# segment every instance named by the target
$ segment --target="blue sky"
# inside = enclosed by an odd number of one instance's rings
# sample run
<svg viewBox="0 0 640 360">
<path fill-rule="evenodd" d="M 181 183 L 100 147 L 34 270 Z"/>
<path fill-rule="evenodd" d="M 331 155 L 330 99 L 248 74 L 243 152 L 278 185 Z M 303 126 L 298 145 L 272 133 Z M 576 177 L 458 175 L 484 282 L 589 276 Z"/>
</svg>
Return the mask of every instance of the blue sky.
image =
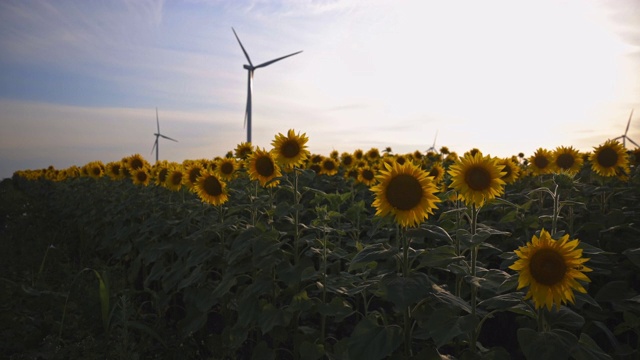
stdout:
<svg viewBox="0 0 640 360">
<path fill-rule="evenodd" d="M 640 4 L 637 0 L 445 1 L 320 0 L 242 1 L 193 0 L 188 1 L 116 0 L 105 2 L 77 0 L 42 1 L 8 0 L 0 4 L 0 178 L 9 177 L 15 170 L 82 165 L 92 160 L 113 161 L 138 152 L 151 161 L 156 106 L 159 110 L 161 132 L 180 142 L 161 142 L 160 158 L 175 161 L 221 156 L 247 138 L 243 124 L 246 95 L 246 60 L 232 32 L 234 27 L 255 65 L 303 49 L 300 54 L 255 71 L 253 99 L 253 144 L 269 149 L 274 136 L 291 128 L 307 134 L 312 153 L 391 147 L 396 154 L 428 149 L 438 132 L 437 144 L 461 153 L 473 147 L 500 157 L 523 152 L 529 156 L 539 147 L 573 146 L 585 151 L 623 133 L 632 107 L 636 110 L 628 136 L 640 143 Z"/>
</svg>

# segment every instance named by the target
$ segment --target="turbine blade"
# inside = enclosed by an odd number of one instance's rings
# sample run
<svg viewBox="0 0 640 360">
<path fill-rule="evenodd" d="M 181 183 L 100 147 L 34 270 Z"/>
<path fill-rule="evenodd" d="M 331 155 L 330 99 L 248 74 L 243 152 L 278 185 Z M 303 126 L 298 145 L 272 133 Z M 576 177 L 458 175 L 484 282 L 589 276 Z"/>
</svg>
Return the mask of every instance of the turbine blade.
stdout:
<svg viewBox="0 0 640 360">
<path fill-rule="evenodd" d="M 623 135 L 620 135 L 622 136 L 619 136 L 615 138 L 611 139 L 613 140 L 616 140 L 625 138 L 627 136 Z"/>
<path fill-rule="evenodd" d="M 159 136 L 165 139 L 172 140 L 170 141 L 178 142 L 178 141 L 174 139 L 164 135 L 160 134 L 159 135 Z"/>
<path fill-rule="evenodd" d="M 435 149 L 436 139 L 437 141 L 438 131 L 440 130 L 437 130 L 434 138 L 434 142 L 433 143 L 432 148 Z"/>
<path fill-rule="evenodd" d="M 255 66 L 254 69 L 265 67 L 273 63 L 300 53 L 303 51 L 299 51 L 294 53 L 293 53 L 276 59 L 268 61 L 259 65 Z"/>
<path fill-rule="evenodd" d="M 160 133 L 159 124 L 158 110 L 156 106 L 156 113 L 157 125 L 157 129 L 158 133 Z"/>
<path fill-rule="evenodd" d="M 631 139 L 627 137 L 626 139 L 628 140 L 637 147 L 639 147 L 640 149 L 640 145 L 639 145 L 634 141 Z"/>
<path fill-rule="evenodd" d="M 249 63 L 250 66 L 253 67 L 253 65 L 247 52 L 245 49 L 236 33 L 234 28 L 232 26 L 232 30 L 246 58 Z"/>
<path fill-rule="evenodd" d="M 156 141 L 155 141 L 151 151 L 151 154 L 153 154 L 153 153 L 156 148 L 158 144 L 158 138 L 156 135 Z"/>
<path fill-rule="evenodd" d="M 630 126 L 630 123 L 632 118 L 633 112 L 633 108 L 630 115 L 630 116 L 628 120 L 628 121 L 624 135 L 626 136 Z"/>
</svg>

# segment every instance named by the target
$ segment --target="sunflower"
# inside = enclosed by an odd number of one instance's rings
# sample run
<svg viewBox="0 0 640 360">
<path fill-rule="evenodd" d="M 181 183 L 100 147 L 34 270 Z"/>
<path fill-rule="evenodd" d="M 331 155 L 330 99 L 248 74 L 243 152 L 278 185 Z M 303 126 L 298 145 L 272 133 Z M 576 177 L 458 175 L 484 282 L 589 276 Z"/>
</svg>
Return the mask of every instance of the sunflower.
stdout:
<svg viewBox="0 0 640 360">
<path fill-rule="evenodd" d="M 203 170 L 195 182 L 194 189 L 203 202 L 218 206 L 223 204 L 229 199 L 225 182 L 221 181 L 212 171 L 207 170 Z"/>
<path fill-rule="evenodd" d="M 133 183 L 137 185 L 141 185 L 148 186 L 151 180 L 150 172 L 148 167 L 143 167 L 133 171 L 131 175 Z"/>
<path fill-rule="evenodd" d="M 356 160 L 359 161 L 364 159 L 364 153 L 362 149 L 358 149 L 354 151 L 353 155 Z"/>
<path fill-rule="evenodd" d="M 559 310 L 561 303 L 574 302 L 574 290 L 583 293 L 587 292 L 577 280 L 590 282 L 590 279 L 582 272 L 588 272 L 593 270 L 583 265 L 589 258 L 582 258 L 582 249 L 576 249 L 579 243 L 577 239 L 569 240 L 569 234 L 564 235 L 558 240 L 553 239 L 547 231 L 542 229 L 539 236 L 534 235 L 531 242 L 515 251 L 519 258 L 510 268 L 519 272 L 517 290 L 529 286 L 525 299 L 532 298 L 536 309 L 545 306 L 550 311 L 554 303 Z"/>
<path fill-rule="evenodd" d="M 503 193 L 505 183 L 501 178 L 505 173 L 501 170 L 505 167 L 497 163 L 496 159 L 484 155 L 478 150 L 475 154 L 468 152 L 455 163 L 451 166 L 448 172 L 452 178 L 452 182 L 450 187 L 457 191 L 467 205 L 475 204 L 477 206 L 482 206 L 486 201 L 490 200 Z"/>
<path fill-rule="evenodd" d="M 591 165 L 593 171 L 602 176 L 609 177 L 616 176 L 619 172 L 628 173 L 629 171 L 629 162 L 627 153 L 621 144 L 614 140 L 608 140 L 603 144 L 594 148 L 593 152 L 589 158 Z"/>
<path fill-rule="evenodd" d="M 437 184 L 441 182 L 444 178 L 445 172 L 444 168 L 438 163 L 435 163 L 431 168 L 428 173 L 428 177 L 429 176 L 433 177 L 433 182 Z"/>
<path fill-rule="evenodd" d="M 353 167 L 352 167 L 345 170 L 344 175 L 345 180 L 349 180 L 358 181 L 359 170 L 357 168 Z"/>
<path fill-rule="evenodd" d="M 267 182 L 271 181 L 271 180 L 281 176 L 281 172 L 280 169 L 271 153 L 264 149 L 257 148 L 251 155 L 250 154 L 248 171 L 250 179 L 259 181 L 261 186 L 266 187 L 273 187 L 279 184 L 279 180 L 273 181 L 267 185 Z"/>
<path fill-rule="evenodd" d="M 331 157 L 328 157 L 323 159 L 321 163 L 321 169 L 320 174 L 329 175 L 327 176 L 332 176 L 338 173 L 339 167 L 337 160 Z"/>
<path fill-rule="evenodd" d="M 114 162 L 110 162 L 106 164 L 106 173 L 109 178 L 113 180 L 119 180 L 124 179 L 125 175 L 123 171 L 123 166 L 121 162 L 120 161 L 116 161 Z"/>
<path fill-rule="evenodd" d="M 103 163 L 100 161 L 92 161 L 86 165 L 87 167 L 87 171 L 89 176 L 95 179 L 97 179 L 103 176 L 105 171 L 105 167 Z"/>
<path fill-rule="evenodd" d="M 235 151 L 235 157 L 239 159 L 244 160 L 248 159 L 254 150 L 253 145 L 249 142 L 242 142 L 236 146 Z"/>
<path fill-rule="evenodd" d="M 375 171 L 370 167 L 368 166 L 364 166 L 359 168 L 358 169 L 357 181 L 367 186 L 371 186 L 376 183 Z"/>
<path fill-rule="evenodd" d="M 309 152 L 305 144 L 309 141 L 305 133 L 296 135 L 293 129 L 290 129 L 285 137 L 282 133 L 279 133 L 272 142 L 273 152 L 277 162 L 278 162 L 288 169 L 303 165 L 305 160 L 309 157 Z"/>
<path fill-rule="evenodd" d="M 165 160 L 161 160 L 153 166 L 154 181 L 156 186 L 162 186 L 165 182 L 169 173 L 169 163 Z"/>
<path fill-rule="evenodd" d="M 366 152 L 365 157 L 370 163 L 376 163 L 381 157 L 381 155 L 378 149 L 376 148 L 371 148 Z"/>
<path fill-rule="evenodd" d="M 578 173 L 582 167 L 583 163 L 583 159 L 578 150 L 575 149 L 571 146 L 567 147 L 561 146 L 557 147 L 553 153 L 553 161 L 556 171 L 570 175 L 574 175 Z"/>
<path fill-rule="evenodd" d="M 370 189 L 376 195 L 372 205 L 376 208 L 376 216 L 385 216 L 389 214 L 393 214 L 397 223 L 404 227 L 410 227 L 418 225 L 431 214 L 440 200 L 435 194 L 437 187 L 425 171 L 409 162 L 403 165 L 395 164 L 391 166 L 385 164 L 385 170 L 381 170 L 377 178 L 380 182 Z"/>
<path fill-rule="evenodd" d="M 553 155 L 550 151 L 542 148 L 538 148 L 532 157 L 529 158 L 529 162 L 531 166 L 532 174 L 535 175 L 541 175 L 551 173 L 553 169 L 552 161 Z"/>
<path fill-rule="evenodd" d="M 183 178 L 183 184 L 187 186 L 189 189 L 193 190 L 197 180 L 200 175 L 204 169 L 203 165 L 198 161 L 189 162 L 186 168 L 185 175 Z"/>
<path fill-rule="evenodd" d="M 125 166 L 126 166 L 130 173 L 132 173 L 136 170 L 147 167 L 148 169 L 151 166 L 142 156 L 138 154 L 134 154 L 126 158 L 127 159 L 123 162 Z"/>
<path fill-rule="evenodd" d="M 513 184 L 518 178 L 520 174 L 520 167 L 510 158 L 506 158 L 502 159 L 498 159 L 497 163 L 504 166 L 503 171 L 505 173 L 502 177 L 502 180 L 507 184 Z"/>
<path fill-rule="evenodd" d="M 355 161 L 355 159 L 353 155 L 346 152 L 343 152 L 340 157 L 340 162 L 342 167 L 343 166 L 345 168 L 349 168 L 354 165 Z"/>
<path fill-rule="evenodd" d="M 185 174 L 183 170 L 182 166 L 173 166 L 169 171 L 166 179 L 164 183 L 165 187 L 172 191 L 179 191 L 182 187 L 184 182 Z"/>
<path fill-rule="evenodd" d="M 339 161 L 339 152 L 336 150 L 332 150 L 329 155 L 329 157 L 337 161 L 338 159 Z"/>
<path fill-rule="evenodd" d="M 232 180 L 235 176 L 238 168 L 238 164 L 234 158 L 224 158 L 219 160 L 215 170 L 216 175 L 222 180 L 227 181 Z"/>
</svg>

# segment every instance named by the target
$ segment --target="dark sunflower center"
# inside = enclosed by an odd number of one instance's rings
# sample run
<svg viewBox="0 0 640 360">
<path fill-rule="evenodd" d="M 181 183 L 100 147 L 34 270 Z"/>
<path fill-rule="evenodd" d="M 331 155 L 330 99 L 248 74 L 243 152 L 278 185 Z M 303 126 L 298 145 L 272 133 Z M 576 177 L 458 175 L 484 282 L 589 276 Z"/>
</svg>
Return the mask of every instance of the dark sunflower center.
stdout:
<svg viewBox="0 0 640 360">
<path fill-rule="evenodd" d="M 397 163 L 401 165 L 403 165 L 406 161 L 407 160 L 403 157 L 397 157 L 396 160 Z"/>
<path fill-rule="evenodd" d="M 297 156 L 300 152 L 300 147 L 297 141 L 293 140 L 287 140 L 287 141 L 283 143 L 280 149 L 281 154 L 285 157 L 288 158 L 293 158 Z"/>
<path fill-rule="evenodd" d="M 220 170 L 221 173 L 226 175 L 230 175 L 233 173 L 234 169 L 234 168 L 233 164 L 226 162 L 221 165 Z"/>
<path fill-rule="evenodd" d="M 335 169 L 335 163 L 332 161 L 325 161 L 323 164 L 323 168 L 330 171 Z"/>
<path fill-rule="evenodd" d="M 100 175 L 101 171 L 101 169 L 97 167 L 94 167 L 93 170 L 93 174 L 96 176 Z"/>
<path fill-rule="evenodd" d="M 374 175 L 373 171 L 369 170 L 363 170 L 362 172 L 362 176 L 365 180 L 370 181 L 374 179 Z"/>
<path fill-rule="evenodd" d="M 387 186 L 386 191 L 386 197 L 390 205 L 400 210 L 410 210 L 420 203 L 423 196 L 423 190 L 421 185 L 415 177 L 407 174 L 400 174 L 391 179 L 391 180 Z"/>
<path fill-rule="evenodd" d="M 163 170 L 162 168 L 158 174 L 158 178 L 160 182 L 164 182 L 166 179 L 168 172 L 168 170 L 163 168 Z"/>
<path fill-rule="evenodd" d="M 599 165 L 606 168 L 611 167 L 617 164 L 618 159 L 618 155 L 616 151 L 609 147 L 605 147 L 607 148 L 604 148 L 599 152 L 597 156 L 597 160 Z"/>
<path fill-rule="evenodd" d="M 351 166 L 353 163 L 353 158 L 349 156 L 344 158 L 343 159 L 342 161 L 345 166 Z"/>
<path fill-rule="evenodd" d="M 504 178 L 509 178 L 511 176 L 512 172 L 512 170 L 510 166 L 507 165 L 506 164 L 502 170 L 505 174 L 501 177 Z"/>
<path fill-rule="evenodd" d="M 173 173 L 171 176 L 170 180 L 172 185 L 176 186 L 182 183 L 182 173 Z"/>
<path fill-rule="evenodd" d="M 530 271 L 532 276 L 537 282 L 548 286 L 552 286 L 561 282 L 564 277 L 567 270 L 567 267 L 563 256 L 556 251 L 551 249 L 542 249 L 533 254 L 530 260 Z"/>
<path fill-rule="evenodd" d="M 485 190 L 489 188 L 491 184 L 491 175 L 489 171 L 483 167 L 475 166 L 468 169 L 465 174 L 465 182 L 472 190 L 477 191 L 481 191 Z"/>
<path fill-rule="evenodd" d="M 197 168 L 193 168 L 189 173 L 189 180 L 191 183 L 195 183 L 197 179 L 200 175 L 201 169 Z"/>
<path fill-rule="evenodd" d="M 348 177 L 353 178 L 357 178 L 358 174 L 357 170 L 353 170 L 353 169 L 348 171 Z"/>
<path fill-rule="evenodd" d="M 119 175 L 120 171 L 120 166 L 118 165 L 113 165 L 112 169 L 112 173 L 115 175 Z"/>
<path fill-rule="evenodd" d="M 268 157 L 258 157 L 255 162 L 255 166 L 256 170 L 260 176 L 267 177 L 272 176 L 274 173 L 275 169 L 273 161 Z"/>
<path fill-rule="evenodd" d="M 322 171 L 322 167 L 318 164 L 311 164 L 309 168 L 312 170 L 317 174 L 321 172 Z"/>
<path fill-rule="evenodd" d="M 433 168 L 429 171 L 428 176 L 430 176 L 435 178 L 439 178 L 438 177 L 440 173 L 440 172 L 437 168 Z"/>
<path fill-rule="evenodd" d="M 136 158 L 135 158 L 131 160 L 131 164 L 130 165 L 133 170 L 136 170 L 144 166 L 141 160 Z"/>
<path fill-rule="evenodd" d="M 549 160 L 544 156 L 536 156 L 534 159 L 534 165 L 540 169 L 543 169 L 547 167 L 549 163 Z"/>
<path fill-rule="evenodd" d="M 203 185 L 203 189 L 208 195 L 213 196 L 218 196 L 222 194 L 222 186 L 218 179 L 217 178 L 213 176 L 209 176 L 204 180 Z"/>
<path fill-rule="evenodd" d="M 145 182 L 147 180 L 147 176 L 146 172 L 142 171 L 140 171 L 136 173 L 136 177 L 138 181 L 143 182 Z"/>
<path fill-rule="evenodd" d="M 575 161 L 574 157 L 570 154 L 566 153 L 563 153 L 557 157 L 556 164 L 562 169 L 569 169 L 574 165 Z"/>
</svg>

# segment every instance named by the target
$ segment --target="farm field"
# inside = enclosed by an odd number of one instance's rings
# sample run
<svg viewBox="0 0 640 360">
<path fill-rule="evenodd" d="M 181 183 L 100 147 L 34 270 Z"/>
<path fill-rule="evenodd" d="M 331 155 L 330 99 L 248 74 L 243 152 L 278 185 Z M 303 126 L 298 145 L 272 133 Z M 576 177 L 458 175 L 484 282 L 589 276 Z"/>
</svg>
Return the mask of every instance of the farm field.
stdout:
<svg viewBox="0 0 640 360">
<path fill-rule="evenodd" d="M 276 136 L 269 150 L 243 143 L 221 158 L 151 163 L 137 154 L 106 164 L 99 161 L 65 169 L 22 169 L 0 184 L 0 233 L 2 356 L 8 359 L 576 359 L 640 359 L 640 175 L 638 150 L 628 151 L 617 141 L 605 141 L 587 155 L 567 146 L 497 159 L 475 148 L 459 155 L 445 148 L 396 155 L 390 148 L 318 155 L 307 152 L 305 135 L 291 131 Z"/>
</svg>

